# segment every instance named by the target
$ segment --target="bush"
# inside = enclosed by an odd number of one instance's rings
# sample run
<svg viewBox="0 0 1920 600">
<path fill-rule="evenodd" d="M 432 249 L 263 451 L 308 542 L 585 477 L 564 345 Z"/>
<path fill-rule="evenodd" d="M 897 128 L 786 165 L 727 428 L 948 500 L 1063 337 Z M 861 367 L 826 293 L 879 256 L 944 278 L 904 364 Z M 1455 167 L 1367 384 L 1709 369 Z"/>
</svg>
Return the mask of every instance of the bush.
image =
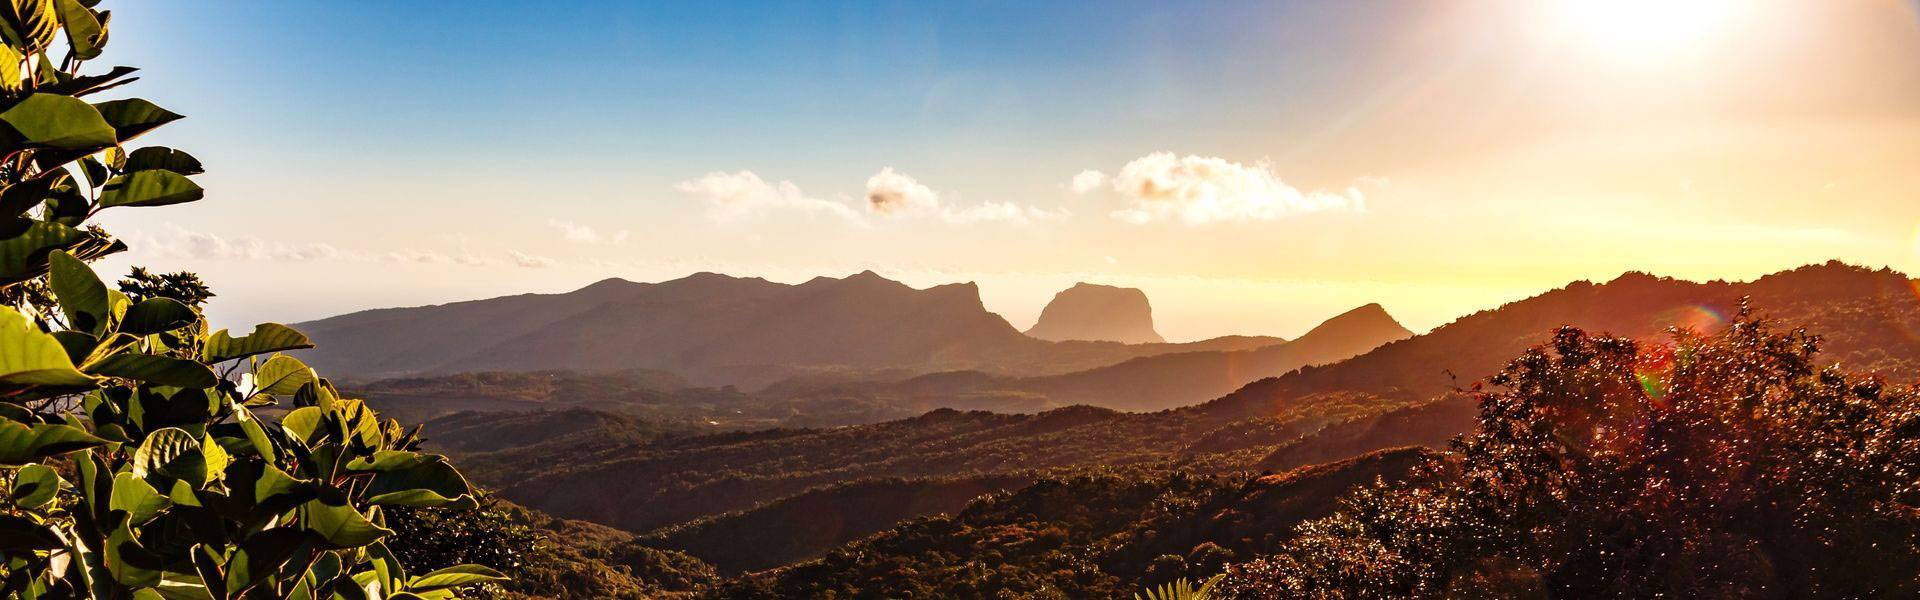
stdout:
<svg viewBox="0 0 1920 600">
<path fill-rule="evenodd" d="M 1878 379 L 1815 366 L 1819 340 L 1800 331 L 1780 333 L 1743 311 L 1726 332 L 1709 337 L 1678 330 L 1669 344 L 1649 345 L 1563 328 L 1549 346 L 1530 350 L 1492 379 L 1493 391 L 1480 394 L 1479 428 L 1405 484 L 1374 486 L 1346 500 L 1338 514 L 1303 525 L 1298 538 L 1277 555 L 1233 568 L 1219 591 L 1226 598 L 1313 597 L 1340 598 L 1483 597 L 1888 598 L 1920 595 L 1920 447 L 1920 394 L 1911 386 L 1891 387 Z"/>
<path fill-rule="evenodd" d="M 127 142 L 182 117 L 139 98 L 90 103 L 81 98 L 132 81 L 128 66 L 86 76 L 81 67 L 102 52 L 108 17 L 90 0 L 18 0 L 0 5 L 0 181 L 0 488 L 7 508 L 0 518 L 0 593 L 10 597 L 207 598 L 450 597 L 454 589 L 501 578 L 484 566 L 458 565 L 412 577 L 384 541 L 396 534 L 382 523 L 388 507 L 473 506 L 467 481 L 441 457 L 417 452 L 418 438 L 349 398 L 297 359 L 277 353 L 311 346 L 304 334 L 270 323 L 238 336 L 210 329 L 196 306 L 212 295 L 192 274 L 135 274 L 113 291 L 86 264 L 126 247 L 87 221 L 100 212 L 196 202 L 204 193 L 190 178 L 203 170 L 191 154 L 163 147 L 128 148 Z M 253 410 L 285 402 L 293 408 L 277 422 L 262 420 Z"/>
</svg>

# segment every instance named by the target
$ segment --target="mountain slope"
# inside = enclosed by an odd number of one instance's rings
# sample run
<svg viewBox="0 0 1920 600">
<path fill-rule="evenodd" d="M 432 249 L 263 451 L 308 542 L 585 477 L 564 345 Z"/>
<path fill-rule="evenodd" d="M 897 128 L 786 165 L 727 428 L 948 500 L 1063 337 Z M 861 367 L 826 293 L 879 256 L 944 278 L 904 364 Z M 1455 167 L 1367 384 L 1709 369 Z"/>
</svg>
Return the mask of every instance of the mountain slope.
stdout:
<svg viewBox="0 0 1920 600">
<path fill-rule="evenodd" d="M 1035 325 L 1025 332 L 1028 336 L 1051 341 L 1081 340 L 1132 343 L 1158 343 L 1166 341 L 1154 329 L 1151 307 L 1145 294 L 1138 289 L 1080 283 L 1057 294 L 1043 309 Z"/>
<path fill-rule="evenodd" d="M 1827 336 L 1826 358 L 1908 379 L 1920 372 L 1920 301 L 1905 276 L 1829 263 L 1774 275 L 1748 283 L 1696 283 L 1631 274 L 1604 284 L 1580 283 L 1461 319 L 1432 332 L 1382 346 L 1356 358 L 1261 380 L 1204 405 L 1146 414 L 1077 407 L 1024 416 L 938 411 L 913 419 L 861 426 L 675 438 L 607 450 L 530 478 L 507 479 L 483 472 L 474 477 L 503 488 L 509 498 L 562 515 L 643 531 L 711 514 L 742 509 L 818 486 L 875 477 L 918 477 L 1118 465 L 1208 473 L 1316 462 L 1410 442 L 1439 443 L 1454 425 L 1471 423 L 1471 401 L 1428 407 L 1428 413 L 1397 413 L 1446 398 L 1453 385 L 1471 385 L 1568 323 L 1594 331 L 1651 337 L 1675 322 L 1713 327 L 1710 311 L 1736 306 L 1741 296 L 1751 296 L 1758 311 Z"/>
</svg>

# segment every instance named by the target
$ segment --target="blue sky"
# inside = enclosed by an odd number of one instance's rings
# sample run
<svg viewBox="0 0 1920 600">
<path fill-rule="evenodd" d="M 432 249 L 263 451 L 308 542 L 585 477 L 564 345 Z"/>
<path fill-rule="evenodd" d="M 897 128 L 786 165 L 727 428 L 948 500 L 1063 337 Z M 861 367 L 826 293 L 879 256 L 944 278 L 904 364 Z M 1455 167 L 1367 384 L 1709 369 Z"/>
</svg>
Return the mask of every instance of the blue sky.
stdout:
<svg viewBox="0 0 1920 600">
<path fill-rule="evenodd" d="M 215 319 L 296 321 L 360 308 L 573 288 L 609 275 L 654 281 L 706 269 L 792 281 L 871 268 L 918 285 L 977 279 L 990 306 L 1023 327 L 1053 292 L 1081 279 L 1146 288 L 1172 338 L 1238 333 L 1293 334 L 1350 306 L 1378 300 L 1418 328 L 1573 280 L 1642 269 L 1691 277 L 1745 277 L 1832 257 L 1915 270 L 1919 217 L 1910 166 L 1920 151 L 1920 39 L 1911 3 L 1709 2 L 1685 12 L 1633 1 L 1590 8 L 1587 2 L 1009 3 L 247 2 L 171 1 L 114 2 L 113 39 L 103 63 L 140 65 L 146 79 L 126 90 L 190 116 L 153 139 L 192 151 L 209 165 L 207 202 L 109 222 L 137 246 L 122 262 L 201 270 L 223 294 Z M 910 211 L 887 211 L 867 201 L 884 168 L 930 194 Z M 753 204 L 733 204 L 702 176 L 747 172 L 766 186 Z M 1194 184 L 1177 197 L 1143 195 L 1119 180 L 1126 169 Z M 1071 178 L 1093 169 L 1101 185 L 1076 193 Z"/>
</svg>

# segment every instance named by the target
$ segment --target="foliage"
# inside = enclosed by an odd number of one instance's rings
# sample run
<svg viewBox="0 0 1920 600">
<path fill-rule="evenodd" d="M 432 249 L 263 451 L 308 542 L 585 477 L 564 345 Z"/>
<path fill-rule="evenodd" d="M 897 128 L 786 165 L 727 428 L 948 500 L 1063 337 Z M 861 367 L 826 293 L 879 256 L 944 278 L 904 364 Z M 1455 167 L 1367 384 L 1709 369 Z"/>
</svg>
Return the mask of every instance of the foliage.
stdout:
<svg viewBox="0 0 1920 600">
<path fill-rule="evenodd" d="M 1669 344 L 1645 344 L 1563 328 L 1549 346 L 1528 351 L 1491 380 L 1494 388 L 1479 395 L 1479 426 L 1408 483 L 1373 487 L 1351 497 L 1336 515 L 1301 526 L 1299 537 L 1273 556 L 1234 568 L 1220 589 L 1226 598 L 1572 597 L 1811 598 L 1914 597 L 1920 590 L 1920 470 L 1920 391 L 1815 363 L 1820 340 L 1799 330 L 1780 332 L 1742 310 L 1725 332 L 1709 336 L 1678 329 Z"/>
<path fill-rule="evenodd" d="M 1022 489 L 981 496 L 959 513 L 916 519 L 827 553 L 824 557 L 764 573 L 747 575 L 713 591 L 710 596 L 731 599 L 817 597 L 868 598 L 1128 598 L 1141 588 L 1156 588 L 1180 579 L 1203 580 L 1220 573 L 1234 556 L 1277 551 L 1279 538 L 1303 520 L 1325 516 L 1344 492 L 1379 478 L 1398 479 L 1424 452 L 1410 449 L 1373 455 L 1276 476 L 1156 474 L 1140 469 L 1097 469 L 1077 475 L 1044 479 Z M 830 525 L 837 518 L 829 513 L 818 518 Z"/>
<path fill-rule="evenodd" d="M 1217 575 L 1198 584 L 1192 582 L 1184 578 L 1168 583 L 1135 596 L 1136 600 L 1208 600 L 1211 596 L 1212 590 L 1223 575 Z"/>
<path fill-rule="evenodd" d="M 0 519 L 0 593 L 19 598 L 445 598 L 461 587 L 500 579 L 492 569 L 463 564 L 411 575 L 385 543 L 394 532 L 383 524 L 387 508 L 473 505 L 466 480 L 441 457 L 417 452 L 418 439 L 339 391 L 298 360 L 278 353 L 312 346 L 304 335 L 278 324 L 261 325 L 245 336 L 209 330 L 193 304 L 209 296 L 192 276 L 135 277 L 129 292 L 109 289 L 85 263 L 125 247 L 85 221 L 102 211 L 169 205 L 200 200 L 199 162 L 177 149 L 126 147 L 135 138 L 181 117 L 141 99 L 88 102 L 81 98 L 132 81 L 126 66 L 95 75 L 81 74 L 83 62 L 101 53 L 110 16 L 88 0 L 17 0 L 0 7 L 0 245 L 0 370 L 0 477 L 9 505 Z M 260 419 L 253 410 L 284 401 L 294 407 L 278 423 Z M 58 67 L 50 56 L 65 47 Z"/>
<path fill-rule="evenodd" d="M 169 298 L 195 308 L 200 308 L 215 295 L 205 283 L 193 272 L 180 272 L 156 274 L 136 265 L 127 277 L 118 282 L 117 288 L 136 303 L 152 298 Z"/>
</svg>

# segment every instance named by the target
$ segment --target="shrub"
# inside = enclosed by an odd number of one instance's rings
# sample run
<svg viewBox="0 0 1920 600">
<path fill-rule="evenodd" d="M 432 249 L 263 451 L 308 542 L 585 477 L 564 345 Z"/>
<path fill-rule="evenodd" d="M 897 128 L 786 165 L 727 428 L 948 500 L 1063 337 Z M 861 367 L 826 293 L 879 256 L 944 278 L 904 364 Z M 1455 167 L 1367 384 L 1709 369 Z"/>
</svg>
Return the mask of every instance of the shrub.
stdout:
<svg viewBox="0 0 1920 600">
<path fill-rule="evenodd" d="M 412 577 L 386 545 L 383 507 L 469 506 L 474 503 L 468 482 L 441 457 L 417 452 L 418 437 L 349 398 L 297 359 L 277 353 L 311 346 L 306 336 L 282 325 L 263 324 L 240 336 L 210 329 L 195 305 L 212 295 L 190 274 L 154 276 L 139 271 L 117 290 L 107 288 L 86 263 L 126 248 L 88 220 L 103 210 L 128 210 L 197 201 L 204 193 L 190 178 L 203 170 L 191 154 L 163 147 L 129 148 L 127 142 L 182 117 L 139 98 L 90 103 L 82 98 L 132 81 L 128 66 L 86 76 L 81 67 L 102 52 L 109 16 L 91 0 L 16 0 L 0 4 L 0 203 L 0 486 L 7 509 L 0 516 L 0 592 L 10 597 L 211 598 L 449 598 L 454 588 L 500 579 L 491 569 L 464 564 Z M 261 419 L 253 410 L 284 402 L 293 407 L 277 422 Z"/>
</svg>

